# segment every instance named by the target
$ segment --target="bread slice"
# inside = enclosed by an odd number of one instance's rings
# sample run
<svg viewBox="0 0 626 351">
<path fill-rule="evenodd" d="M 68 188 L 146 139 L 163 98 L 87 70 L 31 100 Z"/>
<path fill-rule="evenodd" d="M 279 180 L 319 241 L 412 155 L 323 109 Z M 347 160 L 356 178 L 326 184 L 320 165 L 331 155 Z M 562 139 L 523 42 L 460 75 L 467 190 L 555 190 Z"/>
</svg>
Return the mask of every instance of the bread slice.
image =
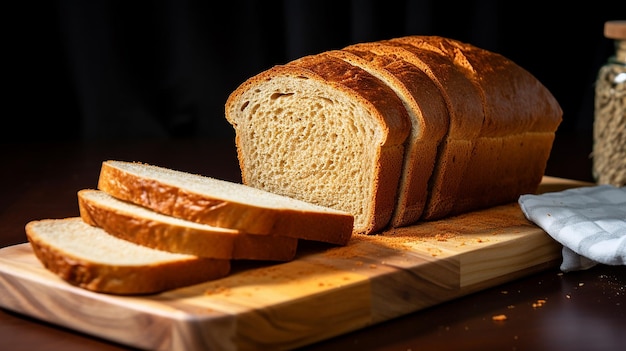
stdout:
<svg viewBox="0 0 626 351">
<path fill-rule="evenodd" d="M 188 221 L 159 213 L 138 205 L 117 199 L 102 191 L 90 189 L 83 189 L 78 192 L 78 197 L 80 216 L 86 223 L 103 228 L 107 232 L 120 238 L 141 245 L 164 251 L 187 254 L 218 259 L 242 259 L 287 261 L 292 259 L 295 255 L 298 242 L 297 238 L 271 235 L 251 235 L 237 230 L 215 227 Z"/>
<path fill-rule="evenodd" d="M 197 257 L 192 255 L 176 254 L 152 249 L 120 239 L 106 233 L 103 229 L 86 224 L 81 218 L 72 217 L 61 219 L 48 219 L 32 221 L 25 225 L 27 237 L 36 256 L 46 268 L 71 284 L 96 292 L 125 295 L 144 294 L 151 294 L 225 277 L 230 271 L 230 261 Z"/>
<path fill-rule="evenodd" d="M 250 234 L 284 236 L 325 242 L 341 245 L 346 245 L 352 234 L 354 218 L 350 213 L 302 201 L 241 184 L 142 163 L 111 160 L 103 161 L 98 182 L 98 189 L 122 200 L 131 202 L 163 214 L 198 223 L 243 231 Z"/>
<path fill-rule="evenodd" d="M 484 116 L 480 94 L 475 86 L 457 66 L 447 57 L 403 43 L 384 40 L 379 42 L 359 43 L 345 47 L 344 50 L 355 51 L 353 50 L 369 51 L 380 55 L 399 58 L 408 62 L 424 72 L 440 90 L 448 110 L 448 130 L 438 151 L 437 162 L 430 181 L 429 196 L 421 218 L 427 220 L 442 218 L 450 213 L 459 194 L 461 181 L 470 160 L 475 141 L 483 124 Z M 410 220 L 396 225 L 410 224 Z"/>
<path fill-rule="evenodd" d="M 543 176 L 557 127 L 561 123 L 562 113 L 560 106 L 552 95 L 533 75 L 502 55 L 455 40 L 437 36 L 407 36 L 390 40 L 406 44 L 422 50 L 427 50 L 449 58 L 474 84 L 480 93 L 485 119 L 473 147 L 469 164 L 463 176 L 455 202 L 449 214 L 457 214 L 480 208 L 516 201 L 520 194 L 535 192 Z"/>
<path fill-rule="evenodd" d="M 410 121 L 401 100 L 386 84 L 364 70 L 335 57 L 323 53 L 300 58 L 285 65 L 275 66 L 250 78 L 230 94 L 225 106 L 225 115 L 236 131 L 236 141 L 243 182 L 247 185 L 354 214 L 354 233 L 369 234 L 387 226 L 394 210 L 404 154 L 404 143 L 410 131 Z"/>
<path fill-rule="evenodd" d="M 449 119 L 447 106 L 439 89 L 427 74 L 399 56 L 382 54 L 378 51 L 363 50 L 354 47 L 342 50 L 331 50 L 328 54 L 342 59 L 354 65 L 362 68 L 386 83 L 401 99 L 411 119 L 411 127 L 409 136 L 406 143 L 404 161 L 395 211 L 391 219 L 390 226 L 395 227 L 403 226 L 414 223 L 419 220 L 427 201 L 429 192 L 428 184 L 436 164 L 438 148 L 448 130 Z"/>
</svg>

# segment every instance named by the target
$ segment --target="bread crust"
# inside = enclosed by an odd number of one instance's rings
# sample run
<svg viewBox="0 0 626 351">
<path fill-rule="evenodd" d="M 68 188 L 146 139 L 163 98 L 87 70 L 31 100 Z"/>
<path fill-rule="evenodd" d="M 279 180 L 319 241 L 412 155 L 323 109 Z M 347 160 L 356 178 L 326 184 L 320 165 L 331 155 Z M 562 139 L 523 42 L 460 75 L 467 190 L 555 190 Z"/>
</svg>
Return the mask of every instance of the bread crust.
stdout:
<svg viewBox="0 0 626 351">
<path fill-rule="evenodd" d="M 215 197 L 211 194 L 196 192 L 182 184 L 173 184 L 158 178 L 154 178 L 143 172 L 137 173 L 124 168 L 124 164 L 132 164 L 127 162 L 109 160 L 103 162 L 97 188 L 119 199 L 132 202 L 160 213 L 198 223 L 219 227 L 240 230 L 250 234 L 283 236 L 327 242 L 345 246 L 351 237 L 354 219 L 352 215 L 335 211 L 305 211 L 292 208 L 274 208 L 252 205 L 243 201 Z M 146 167 L 160 167 L 143 164 Z"/>
<path fill-rule="evenodd" d="M 420 219 L 430 220 L 444 217 L 450 213 L 454 205 L 454 201 L 458 195 L 461 178 L 469 164 L 474 142 L 480 131 L 484 118 L 481 99 L 478 90 L 459 68 L 453 65 L 448 57 L 436 54 L 429 51 L 420 49 L 408 44 L 386 40 L 376 42 L 353 44 L 344 49 L 351 50 L 367 50 L 391 57 L 397 57 L 409 62 L 429 76 L 439 89 L 447 106 L 449 120 L 447 133 L 438 151 L 437 162 L 431 177 L 428 200 Z"/>
<path fill-rule="evenodd" d="M 405 144 L 405 152 L 404 161 L 395 209 L 389 225 L 394 228 L 414 223 L 419 219 L 427 202 L 429 191 L 428 185 L 437 160 L 437 150 L 448 129 L 449 118 L 445 102 L 438 88 L 424 72 L 402 58 L 390 56 L 366 50 L 349 48 L 341 50 L 333 50 L 326 53 L 364 69 L 382 80 L 395 91 L 402 100 L 411 119 L 412 125 L 409 136 Z"/>
<path fill-rule="evenodd" d="M 119 264 L 115 262 L 101 262 L 90 258 L 90 249 L 85 250 L 84 254 L 78 255 L 68 252 L 64 246 L 53 243 L 41 236 L 41 232 L 53 230 L 59 231 L 68 230 L 68 224 L 80 231 L 97 231 L 102 229 L 89 226 L 79 218 L 72 217 L 63 219 L 48 219 L 29 222 L 25 227 L 26 233 L 34 253 L 43 266 L 69 283 L 94 292 L 124 295 L 130 295 L 153 294 L 168 290 L 195 284 L 223 277 L 230 273 L 230 261 L 189 256 L 182 258 L 156 261 L 144 264 Z M 119 245 L 119 251 L 126 250 L 125 245 Z M 101 235 L 109 235 L 102 230 Z M 53 235 L 56 233 L 47 233 Z"/>
<path fill-rule="evenodd" d="M 81 218 L 88 224 L 102 228 L 110 234 L 137 244 L 159 250 L 219 259 L 243 259 L 285 261 L 291 260 L 295 255 L 297 247 L 298 239 L 289 237 L 270 235 L 251 235 L 240 231 L 208 226 L 199 226 L 194 223 L 187 224 L 165 218 L 161 219 L 159 214 L 153 215 L 145 213 L 151 210 L 141 208 L 132 204 L 124 205 L 118 200 L 98 190 L 88 189 L 83 189 L 78 192 L 79 209 Z"/>
</svg>

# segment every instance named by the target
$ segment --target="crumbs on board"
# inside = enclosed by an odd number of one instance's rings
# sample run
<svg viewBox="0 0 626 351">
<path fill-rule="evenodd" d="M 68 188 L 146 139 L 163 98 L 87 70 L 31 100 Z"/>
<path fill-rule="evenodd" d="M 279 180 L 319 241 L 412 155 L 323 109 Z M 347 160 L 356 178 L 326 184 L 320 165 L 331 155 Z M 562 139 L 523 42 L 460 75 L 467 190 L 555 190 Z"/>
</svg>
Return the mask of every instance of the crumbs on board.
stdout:
<svg viewBox="0 0 626 351">
<path fill-rule="evenodd" d="M 526 218 L 516 202 L 483 210 L 471 212 L 445 218 L 440 220 L 420 222 L 410 226 L 390 229 L 381 233 L 382 236 L 391 237 L 405 237 L 434 239 L 440 241 L 452 240 L 461 236 L 474 235 L 487 235 L 492 234 L 497 235 L 507 228 L 522 227 L 531 227 L 535 225 Z"/>
</svg>

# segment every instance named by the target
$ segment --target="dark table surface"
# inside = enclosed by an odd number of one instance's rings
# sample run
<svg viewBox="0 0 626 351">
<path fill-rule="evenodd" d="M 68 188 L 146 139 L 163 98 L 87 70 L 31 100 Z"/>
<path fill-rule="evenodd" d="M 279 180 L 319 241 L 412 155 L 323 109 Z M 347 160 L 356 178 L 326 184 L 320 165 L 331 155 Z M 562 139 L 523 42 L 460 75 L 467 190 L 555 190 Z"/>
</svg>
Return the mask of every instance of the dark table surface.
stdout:
<svg viewBox="0 0 626 351">
<path fill-rule="evenodd" d="M 373 326 L 302 348 L 306 350 L 498 350 L 623 350 L 626 344 L 626 267 L 600 265 L 585 271 L 563 273 L 556 267 Z M 106 159 L 140 161 L 238 182 L 240 178 L 233 140 L 171 140 L 161 141 L 80 143 L 76 142 L 2 144 L 0 155 L 3 169 L 0 175 L 0 247 L 27 242 L 23 227 L 29 220 L 78 216 L 76 193 L 79 189 L 96 187 L 101 162 Z M 127 350 L 131 348 L 67 329 L 0 308 L 0 350 Z M 590 158 L 591 141 L 587 134 L 557 134 L 546 175 L 592 182 Z M 498 322 L 491 319 L 496 314 L 506 314 L 508 320 Z"/>
</svg>

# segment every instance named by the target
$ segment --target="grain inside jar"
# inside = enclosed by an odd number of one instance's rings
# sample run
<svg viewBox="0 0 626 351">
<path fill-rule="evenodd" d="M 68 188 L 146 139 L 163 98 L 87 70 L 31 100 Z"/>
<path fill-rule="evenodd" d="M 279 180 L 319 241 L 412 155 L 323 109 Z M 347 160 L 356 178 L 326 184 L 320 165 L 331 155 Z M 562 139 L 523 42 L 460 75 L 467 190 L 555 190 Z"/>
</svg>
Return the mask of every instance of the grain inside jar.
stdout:
<svg viewBox="0 0 626 351">
<path fill-rule="evenodd" d="M 593 160 L 592 167 L 593 176 L 598 184 L 609 184 L 617 186 L 626 186 L 626 21 L 609 21 L 605 23 L 604 36 L 615 41 L 615 55 L 610 57 L 607 63 L 600 68 L 595 87 L 594 126 L 594 140 L 592 156 Z"/>
</svg>

